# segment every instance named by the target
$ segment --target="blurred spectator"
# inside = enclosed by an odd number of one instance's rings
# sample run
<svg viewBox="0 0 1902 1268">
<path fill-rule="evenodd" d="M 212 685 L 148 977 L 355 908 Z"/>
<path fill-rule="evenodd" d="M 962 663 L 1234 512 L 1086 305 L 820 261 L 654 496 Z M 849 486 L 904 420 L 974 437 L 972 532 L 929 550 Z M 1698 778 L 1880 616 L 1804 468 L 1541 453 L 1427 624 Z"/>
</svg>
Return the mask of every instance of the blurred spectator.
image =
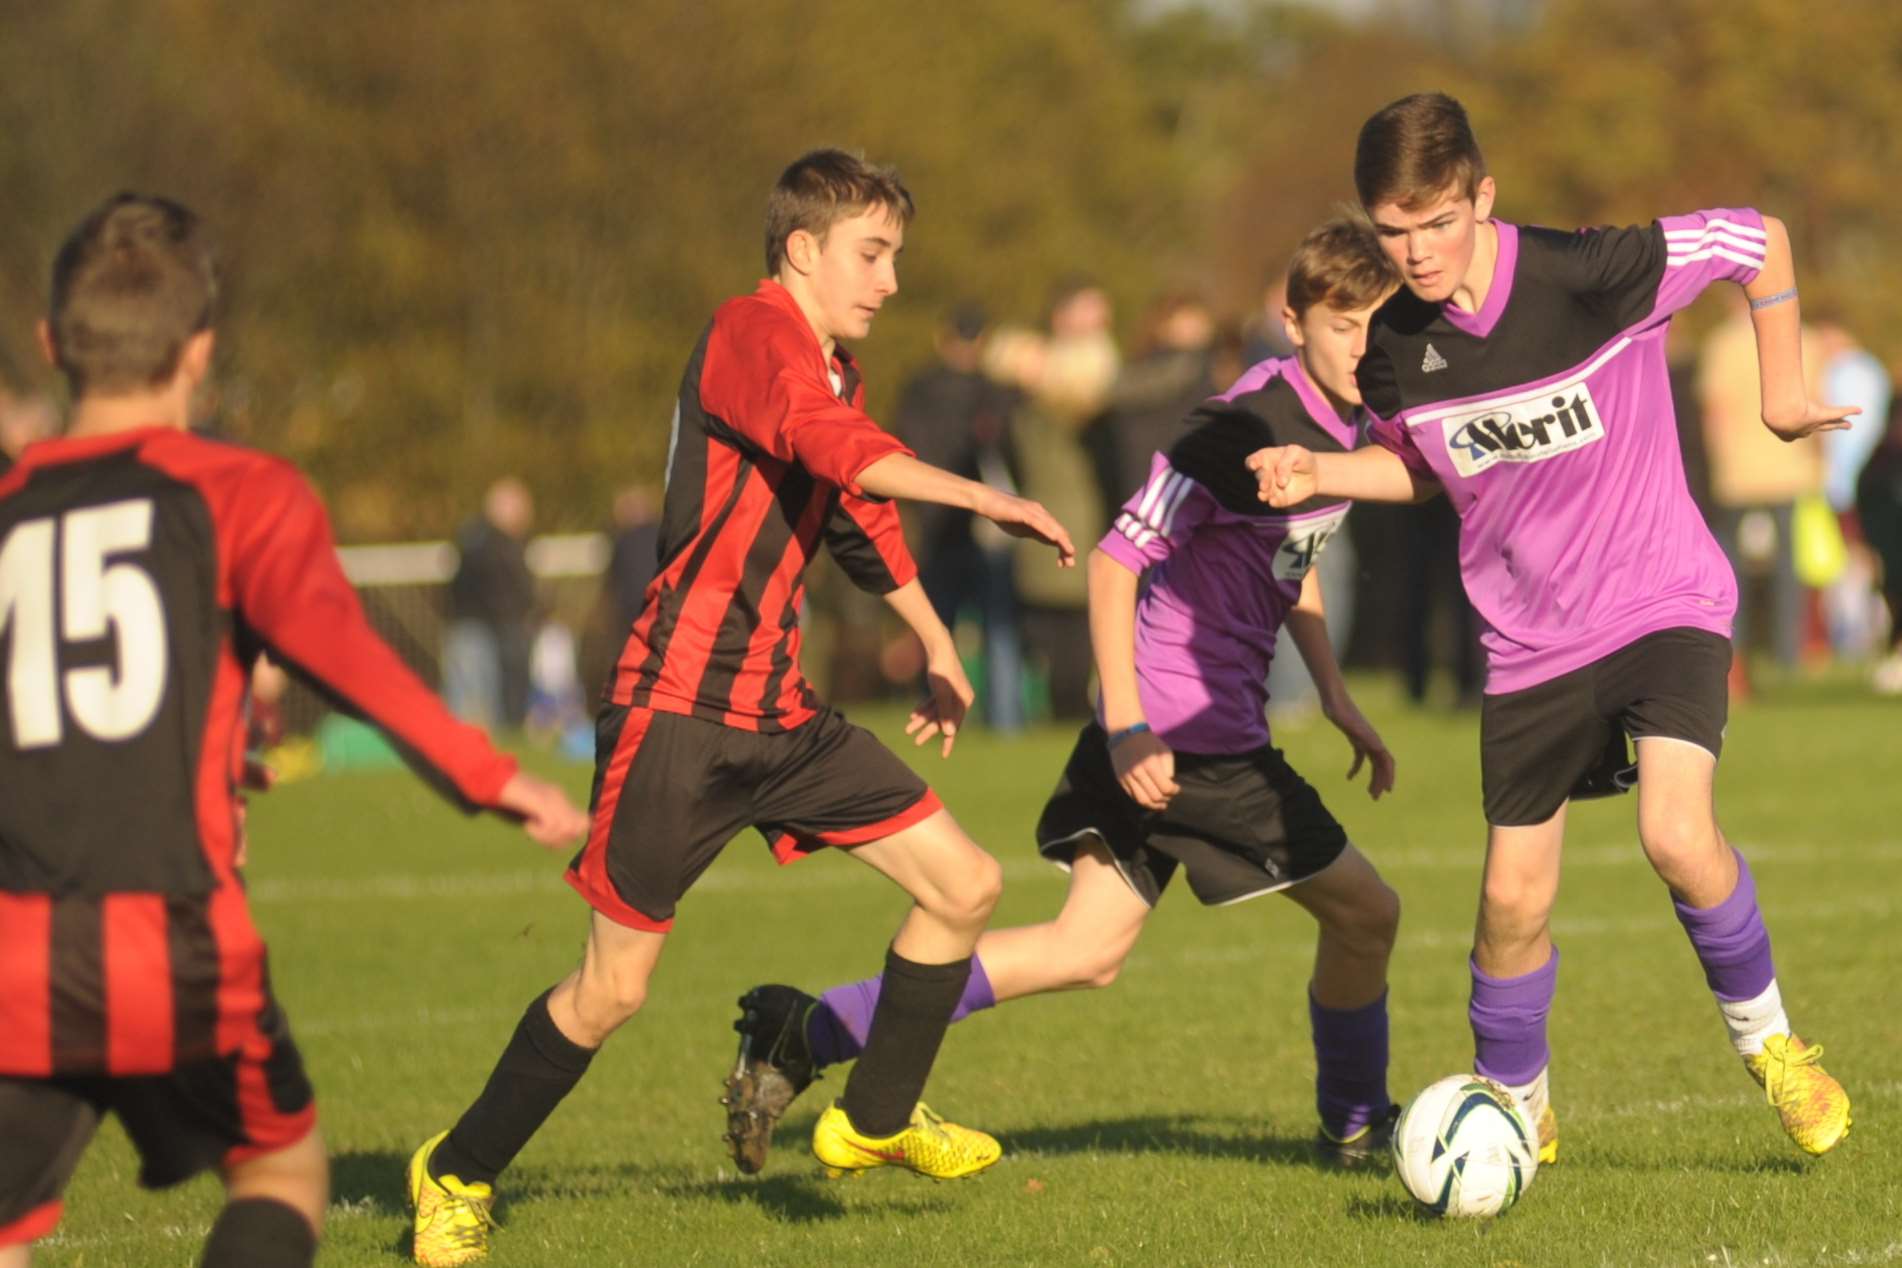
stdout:
<svg viewBox="0 0 1902 1268">
<path fill-rule="evenodd" d="M 576 638 L 570 628 L 560 621 L 552 620 L 541 623 L 533 637 L 529 661 L 529 683 L 526 728 L 531 737 L 541 743 L 558 745 L 565 756 L 581 761 L 594 755 L 593 732 L 579 674 Z"/>
<path fill-rule="evenodd" d="M 1403 668 L 1406 693 L 1415 704 L 1425 703 L 1430 689 L 1436 643 L 1445 656 L 1457 707 L 1477 707 L 1483 687 L 1483 673 L 1477 615 L 1465 591 L 1459 567 L 1459 517 L 1447 497 L 1436 497 L 1404 508 L 1407 564 L 1403 618 L 1404 647 Z M 1436 611 L 1443 614 L 1436 631 Z"/>
<path fill-rule="evenodd" d="M 1271 267 L 1264 278 L 1260 308 L 1245 324 L 1246 364 L 1251 366 L 1267 359 L 1293 355 L 1294 348 L 1286 333 L 1284 313 L 1287 307 L 1287 265 L 1282 263 Z"/>
<path fill-rule="evenodd" d="M 1001 332 L 987 346 L 986 367 L 993 377 L 1022 390 L 1023 398 L 1011 421 L 1024 495 L 1042 503 L 1068 530 L 1077 543 L 1095 543 L 1108 525 L 1093 466 L 1079 440 L 1083 431 L 1105 408 L 1121 361 L 1111 328 L 1112 310 L 1107 292 L 1090 280 L 1073 277 L 1056 288 L 1050 306 L 1048 337 L 1026 332 Z M 1053 568 L 1046 551 L 1027 540 L 1014 543 L 1014 573 L 1028 658 L 1038 667 L 1048 688 L 1052 716 L 1079 720 L 1092 714 L 1089 687 L 1092 666 L 1086 605 L 1087 568 Z"/>
<path fill-rule="evenodd" d="M 1168 449 L 1182 429 L 1185 416 L 1216 390 L 1211 364 L 1216 325 L 1202 297 L 1187 291 L 1172 291 L 1157 297 L 1144 317 L 1135 356 L 1120 368 L 1110 397 L 1108 411 L 1092 429 L 1100 495 L 1105 506 L 1118 506 L 1148 479 L 1152 454 Z"/>
<path fill-rule="evenodd" d="M 649 487 L 637 486 L 624 489 L 615 498 L 612 511 L 613 529 L 606 581 L 616 641 L 624 639 L 644 606 L 646 590 L 658 570 L 660 531 L 657 498 Z"/>
<path fill-rule="evenodd" d="M 1860 474 L 1857 484 L 1856 505 L 1862 535 L 1878 557 L 1889 622 L 1889 644 L 1886 656 L 1878 663 L 1872 680 L 1877 691 L 1890 695 L 1902 694 L 1902 401 L 1892 403 L 1880 444 Z"/>
<path fill-rule="evenodd" d="M 1824 459 L 1823 493 L 1850 547 L 1841 573 L 1822 594 L 1823 621 L 1831 649 L 1840 656 L 1863 657 L 1874 647 L 1879 621 L 1875 561 L 1863 541 L 1856 513 L 1857 479 L 1883 438 L 1892 398 L 1892 379 L 1880 361 L 1861 346 L 1839 322 L 1819 322 L 1816 339 L 1820 354 L 1822 400 L 1861 409 L 1848 429 L 1822 432 Z"/>
<path fill-rule="evenodd" d="M 657 572 L 660 544 L 659 499 L 649 486 L 631 486 L 620 491 L 613 501 L 609 557 L 593 615 L 580 641 L 579 657 L 584 688 L 591 693 L 601 689 L 644 605 L 646 588 Z"/>
<path fill-rule="evenodd" d="M 51 401 L 43 396 L 17 396 L 0 387 L 0 472 L 8 469 L 29 444 L 52 436 L 58 428 L 58 415 Z"/>
<path fill-rule="evenodd" d="M 1795 500 L 1821 490 L 1823 454 L 1817 436 L 1786 443 L 1763 424 L 1754 331 L 1741 289 L 1724 288 L 1732 312 L 1706 339 L 1700 351 L 1698 384 L 1711 486 L 1711 527 L 1737 574 L 1739 600 L 1734 625 L 1733 692 L 1748 691 L 1747 656 L 1754 633 L 1753 585 L 1759 560 L 1768 564 L 1770 599 L 1768 619 L 1771 649 L 1779 666 L 1794 667 L 1799 659 L 1804 611 L 1802 590 L 1795 568 L 1793 525 Z M 1805 371 L 1814 377 L 1822 361 L 1808 330 L 1803 338 Z"/>
<path fill-rule="evenodd" d="M 923 502 L 914 508 L 913 521 L 922 586 L 941 620 L 955 631 L 959 614 L 974 610 L 981 625 L 983 645 L 982 708 L 987 724 L 1002 731 L 1017 731 L 1024 723 L 1022 651 L 1013 581 L 1013 556 L 1008 538 L 967 511 Z M 971 479 L 1014 492 L 1009 424 L 1014 401 L 1010 392 L 981 373 L 981 364 L 988 320 L 975 304 L 961 304 L 948 314 L 936 339 L 937 363 L 914 376 L 902 389 L 893 430 L 924 461 Z"/>
<path fill-rule="evenodd" d="M 529 686 L 529 664 L 535 606 L 535 585 L 525 557 L 527 535 L 534 512 L 528 488 L 516 477 L 504 477 L 486 491 L 481 514 L 469 521 L 457 535 L 458 565 L 449 587 L 450 618 L 443 656 L 444 698 L 458 715 L 482 725 L 520 728 L 526 720 Z"/>
</svg>

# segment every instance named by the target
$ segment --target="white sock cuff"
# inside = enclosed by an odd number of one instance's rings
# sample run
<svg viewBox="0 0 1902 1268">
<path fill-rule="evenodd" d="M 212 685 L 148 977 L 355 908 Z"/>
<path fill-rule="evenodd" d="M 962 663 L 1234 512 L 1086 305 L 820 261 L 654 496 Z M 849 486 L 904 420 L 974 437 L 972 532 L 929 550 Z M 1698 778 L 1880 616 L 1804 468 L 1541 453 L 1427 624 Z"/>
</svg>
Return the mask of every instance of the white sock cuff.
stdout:
<svg viewBox="0 0 1902 1268">
<path fill-rule="evenodd" d="M 1774 1034 L 1789 1033 L 1790 1027 L 1776 980 L 1772 979 L 1764 990 L 1751 999 L 1731 1001 L 1717 1000 L 1733 1045 L 1740 1055 L 1749 1056 L 1761 1052 L 1766 1038 Z"/>
</svg>

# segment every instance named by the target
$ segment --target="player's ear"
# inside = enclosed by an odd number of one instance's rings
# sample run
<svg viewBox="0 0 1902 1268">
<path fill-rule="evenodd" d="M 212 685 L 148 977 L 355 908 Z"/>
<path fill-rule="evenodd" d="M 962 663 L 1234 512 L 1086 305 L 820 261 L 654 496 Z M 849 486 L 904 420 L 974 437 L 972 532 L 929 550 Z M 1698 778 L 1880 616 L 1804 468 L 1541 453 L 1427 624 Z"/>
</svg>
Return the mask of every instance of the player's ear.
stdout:
<svg viewBox="0 0 1902 1268">
<path fill-rule="evenodd" d="M 204 380 L 209 372 L 215 344 L 215 332 L 208 328 L 197 332 L 188 338 L 180 355 L 180 370 L 185 373 L 194 386 Z"/>
<path fill-rule="evenodd" d="M 50 323 L 43 318 L 36 322 L 35 330 L 37 343 L 42 356 L 48 367 L 59 369 L 58 353 Z"/>
<path fill-rule="evenodd" d="M 789 234 L 786 242 L 785 259 L 800 274 L 811 274 L 816 268 L 822 244 L 809 230 L 795 229 Z"/>
<path fill-rule="evenodd" d="M 1493 178 L 1489 175 L 1481 178 L 1476 188 L 1474 197 L 1475 219 L 1482 222 L 1488 220 L 1494 205 L 1496 188 Z"/>
<path fill-rule="evenodd" d="M 1281 313 L 1285 333 L 1289 342 L 1293 347 L 1298 348 L 1305 346 L 1305 334 L 1301 327 L 1296 312 L 1289 306 L 1283 306 Z"/>
</svg>

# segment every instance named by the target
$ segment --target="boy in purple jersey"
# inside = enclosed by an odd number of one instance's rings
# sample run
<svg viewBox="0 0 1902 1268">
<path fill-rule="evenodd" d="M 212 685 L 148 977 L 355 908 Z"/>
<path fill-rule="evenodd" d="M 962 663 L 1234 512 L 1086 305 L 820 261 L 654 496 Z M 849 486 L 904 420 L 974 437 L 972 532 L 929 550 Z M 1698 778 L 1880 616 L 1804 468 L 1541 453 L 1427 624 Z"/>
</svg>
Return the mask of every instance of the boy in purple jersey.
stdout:
<svg viewBox="0 0 1902 1268">
<path fill-rule="evenodd" d="M 1513 1087 L 1539 1129 L 1542 1162 L 1557 1160 L 1557 1128 L 1548 1095 L 1546 1021 L 1555 991 L 1557 954 L 1548 935 L 1568 799 L 1630 786 L 1624 737 L 1636 737 L 1639 835 L 1646 855 L 1668 887 L 1737 1050 L 1799 1148 L 1820 1155 L 1850 1128 L 1849 1099 L 1787 1020 L 1750 871 L 1716 825 L 1712 787 L 1726 719 L 1735 578 L 1691 500 L 1684 477 L 1666 372 L 1665 335 L 1670 316 L 1716 280 L 1741 284 L 1754 312 L 1766 426 L 1786 440 L 1845 426 L 1850 410 L 1811 401 L 1804 385 L 1791 251 L 1783 224 L 1749 209 L 1664 217 L 1648 226 L 1565 234 L 1491 219 L 1495 190 L 1460 104 L 1439 93 L 1395 101 L 1363 125 L 1355 162 L 1356 189 L 1407 286 L 1376 315 L 1358 377 L 1379 444 L 1345 455 L 1277 445 L 1248 458 L 1267 504 L 1296 507 L 1320 495 L 1407 502 L 1445 490 L 1460 515 L 1464 586 L 1484 621 L 1489 675 L 1481 722 L 1484 805 L 1490 830 L 1471 968 L 1476 1070 Z"/>
<path fill-rule="evenodd" d="M 1357 443 L 1355 370 L 1371 314 L 1400 282 L 1364 224 L 1340 218 L 1311 232 L 1293 258 L 1285 320 L 1296 355 L 1261 362 L 1191 415 L 1179 442 L 1152 459 L 1148 481 L 1131 496 L 1090 559 L 1090 622 L 1101 691 L 1098 718 L 1086 725 L 1036 830 L 1039 851 L 1072 874 L 1066 903 L 1052 922 L 983 934 L 954 1020 L 1001 1001 L 1054 990 L 1107 986 L 1115 980 L 1154 905 L 1179 866 L 1204 904 L 1219 905 L 1284 890 L 1316 919 L 1320 933 L 1309 1000 L 1317 1062 L 1322 1149 L 1346 1163 L 1374 1157 L 1387 1140 L 1395 1111 L 1385 1085 L 1388 1044 L 1386 969 L 1399 919 L 1399 902 L 1308 785 L 1269 743 L 1266 680 L 1278 629 L 1285 622 L 1319 686 L 1325 711 L 1353 745 L 1352 777 L 1370 763 L 1369 792 L 1376 798 L 1393 786 L 1393 759 L 1346 692 L 1326 634 L 1315 556 L 1348 512 L 1342 498 L 1317 498 L 1283 511 L 1262 507 L 1243 458 L 1266 443 L 1292 443 L 1343 454 Z M 859 1054 L 883 983 L 874 977 L 811 997 L 788 986 L 760 986 L 742 998 L 740 1058 L 729 1081 L 729 1144 L 742 1171 L 760 1169 L 775 1120 L 819 1068 Z"/>
</svg>

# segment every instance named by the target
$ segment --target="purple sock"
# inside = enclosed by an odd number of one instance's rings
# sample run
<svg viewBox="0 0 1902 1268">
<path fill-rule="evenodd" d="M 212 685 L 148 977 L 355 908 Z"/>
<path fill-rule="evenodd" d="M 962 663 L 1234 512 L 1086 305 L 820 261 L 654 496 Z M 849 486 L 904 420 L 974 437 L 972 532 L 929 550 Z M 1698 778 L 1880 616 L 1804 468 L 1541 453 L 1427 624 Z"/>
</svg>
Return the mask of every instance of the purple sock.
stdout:
<svg viewBox="0 0 1902 1268">
<path fill-rule="evenodd" d="M 879 996 L 881 977 L 873 977 L 827 990 L 807 1016 L 807 1037 L 810 1053 L 820 1067 L 856 1058 L 863 1049 Z M 968 981 L 950 1019 L 954 1023 L 973 1013 L 995 1006 L 995 997 L 980 959 L 973 955 Z"/>
<path fill-rule="evenodd" d="M 1556 990 L 1558 952 L 1554 946 L 1550 960 L 1537 970 L 1515 978 L 1492 978 L 1481 971 L 1475 963 L 1469 962 L 1472 980 L 1469 1017 L 1475 1040 L 1475 1072 L 1514 1087 L 1530 1083 L 1551 1061 L 1545 1025 Z"/>
<path fill-rule="evenodd" d="M 1338 1010 L 1323 1007 L 1309 994 L 1310 1019 L 1317 1066 L 1317 1106 L 1324 1129 L 1337 1140 L 1345 1140 L 1380 1118 L 1392 1103 L 1385 1083 L 1390 1050 L 1386 991 L 1376 1001 L 1356 1009 Z"/>
<path fill-rule="evenodd" d="M 1736 886 L 1730 895 L 1715 907 L 1699 909 L 1674 900 L 1677 917 L 1687 932 L 1710 988 L 1719 1000 L 1730 1001 L 1753 999 L 1765 990 L 1775 977 L 1769 939 L 1758 904 L 1753 877 L 1743 857 L 1733 849 L 1739 869 Z"/>
</svg>

